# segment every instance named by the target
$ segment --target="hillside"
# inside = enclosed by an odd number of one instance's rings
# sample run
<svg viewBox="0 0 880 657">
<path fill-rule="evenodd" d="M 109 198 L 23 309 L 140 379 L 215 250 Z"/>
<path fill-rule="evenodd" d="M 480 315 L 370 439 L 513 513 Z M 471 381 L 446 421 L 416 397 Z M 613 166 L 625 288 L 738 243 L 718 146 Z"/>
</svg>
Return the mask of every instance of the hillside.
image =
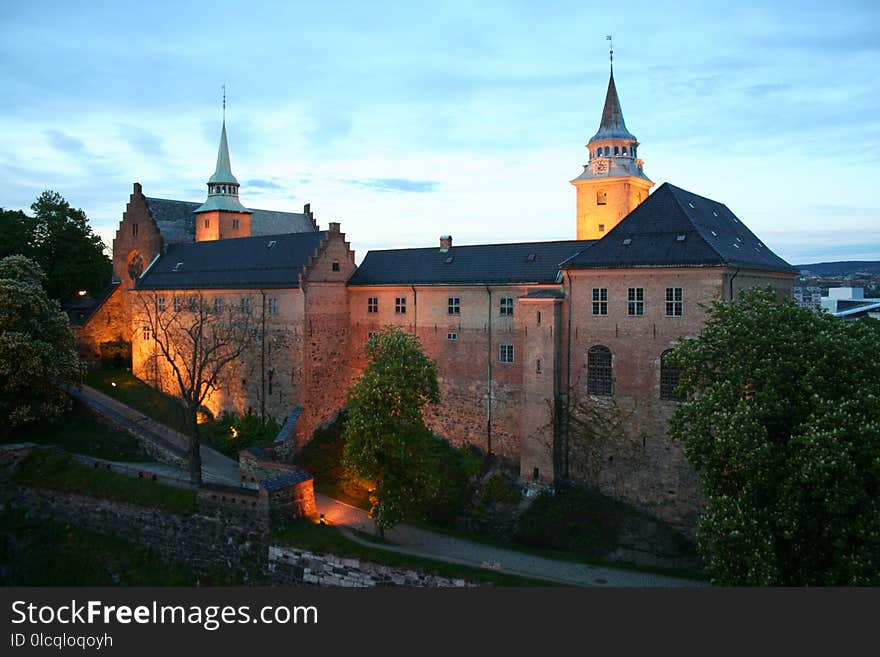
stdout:
<svg viewBox="0 0 880 657">
<path fill-rule="evenodd" d="M 803 272 L 807 272 L 814 277 L 824 278 L 841 277 L 854 274 L 866 274 L 871 278 L 880 278 L 880 261 L 839 261 L 835 262 L 830 262 L 794 265 Z"/>
</svg>

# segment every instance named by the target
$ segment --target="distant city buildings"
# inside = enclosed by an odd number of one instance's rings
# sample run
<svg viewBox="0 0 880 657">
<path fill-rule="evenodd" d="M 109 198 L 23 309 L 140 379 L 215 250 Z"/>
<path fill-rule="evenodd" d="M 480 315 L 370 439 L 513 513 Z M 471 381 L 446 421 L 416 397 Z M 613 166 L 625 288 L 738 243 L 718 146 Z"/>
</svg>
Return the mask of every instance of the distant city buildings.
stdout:
<svg viewBox="0 0 880 657">
<path fill-rule="evenodd" d="M 864 293 L 864 288 L 858 287 L 839 287 L 828 289 L 828 296 L 821 298 L 821 308 L 837 317 L 848 319 L 858 319 L 866 316 L 880 319 L 880 298 L 865 298 Z"/>
</svg>

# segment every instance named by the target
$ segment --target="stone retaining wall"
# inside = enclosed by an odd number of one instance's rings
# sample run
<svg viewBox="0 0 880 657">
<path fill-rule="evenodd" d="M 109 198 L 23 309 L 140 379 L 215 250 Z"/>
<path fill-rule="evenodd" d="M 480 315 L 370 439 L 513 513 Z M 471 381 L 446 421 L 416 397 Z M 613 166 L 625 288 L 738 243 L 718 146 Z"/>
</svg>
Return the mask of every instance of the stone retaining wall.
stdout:
<svg viewBox="0 0 880 657">
<path fill-rule="evenodd" d="M 270 546 L 268 552 L 268 561 L 271 580 L 278 584 L 298 585 L 307 584 L 322 586 L 357 587 L 370 587 L 387 586 L 442 588 L 454 587 L 459 588 L 474 586 L 463 579 L 451 579 L 413 570 L 391 567 L 333 555 L 320 555 L 300 548 Z"/>
</svg>

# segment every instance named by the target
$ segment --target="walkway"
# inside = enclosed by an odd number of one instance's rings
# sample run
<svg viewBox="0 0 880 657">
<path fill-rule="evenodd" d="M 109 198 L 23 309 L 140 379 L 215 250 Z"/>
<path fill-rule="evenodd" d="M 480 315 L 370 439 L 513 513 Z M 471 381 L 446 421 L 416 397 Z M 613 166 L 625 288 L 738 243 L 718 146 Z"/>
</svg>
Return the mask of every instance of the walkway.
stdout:
<svg viewBox="0 0 880 657">
<path fill-rule="evenodd" d="M 369 533 L 375 533 L 375 526 L 366 511 L 316 493 L 316 506 L 330 524 L 339 527 L 350 540 L 375 548 L 479 568 L 486 568 L 514 575 L 551 581 L 574 586 L 635 587 L 702 587 L 708 585 L 704 582 L 617 568 L 599 566 L 535 556 L 520 552 L 473 542 L 407 525 L 400 525 L 386 532 L 386 537 L 397 545 L 378 544 L 359 537 L 349 530 L 355 529 Z M 82 392 L 71 390 L 70 394 L 103 414 L 137 432 L 149 440 L 160 441 L 162 445 L 185 451 L 188 438 L 90 387 L 83 385 Z M 208 447 L 201 445 L 204 480 L 231 485 L 240 485 L 238 463 Z M 187 477 L 184 471 L 162 464 L 115 464 L 119 469 L 153 472 L 170 483 L 176 479 L 181 486 Z"/>
</svg>

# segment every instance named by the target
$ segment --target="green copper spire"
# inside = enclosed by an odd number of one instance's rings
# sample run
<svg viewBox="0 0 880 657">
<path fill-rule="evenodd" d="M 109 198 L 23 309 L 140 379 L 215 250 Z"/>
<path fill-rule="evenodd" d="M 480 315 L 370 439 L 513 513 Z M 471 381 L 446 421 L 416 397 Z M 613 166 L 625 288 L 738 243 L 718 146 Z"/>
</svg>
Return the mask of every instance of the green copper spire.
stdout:
<svg viewBox="0 0 880 657">
<path fill-rule="evenodd" d="M 238 184 L 237 180 L 231 171 L 225 123 L 225 118 L 222 127 L 221 136 L 215 171 L 208 182 L 211 183 L 227 183 Z"/>
<path fill-rule="evenodd" d="M 204 204 L 194 211 L 197 213 L 218 210 L 250 213 L 241 203 L 238 198 L 239 184 L 231 169 L 225 122 L 225 86 L 223 104 L 224 114 L 217 160 L 214 174 L 208 180 L 208 198 Z"/>
</svg>

